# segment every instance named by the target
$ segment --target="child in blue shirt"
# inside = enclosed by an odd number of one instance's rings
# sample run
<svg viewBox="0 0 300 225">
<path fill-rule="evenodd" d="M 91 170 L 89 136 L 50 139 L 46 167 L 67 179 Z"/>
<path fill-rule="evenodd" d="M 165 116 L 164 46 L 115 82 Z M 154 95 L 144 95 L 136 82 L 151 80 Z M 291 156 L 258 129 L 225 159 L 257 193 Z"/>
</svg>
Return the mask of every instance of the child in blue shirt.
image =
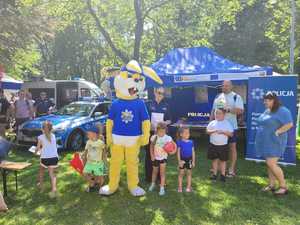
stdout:
<svg viewBox="0 0 300 225">
<path fill-rule="evenodd" d="M 178 192 L 181 193 L 182 191 L 182 186 L 183 176 L 185 175 L 185 171 L 187 174 L 187 183 L 186 192 L 191 192 L 192 174 L 192 170 L 195 166 L 195 156 L 194 145 L 193 141 L 189 139 L 190 137 L 190 132 L 189 128 L 185 127 L 181 127 L 178 131 L 179 140 L 177 142 L 177 155 L 179 167 L 178 184 Z"/>
</svg>

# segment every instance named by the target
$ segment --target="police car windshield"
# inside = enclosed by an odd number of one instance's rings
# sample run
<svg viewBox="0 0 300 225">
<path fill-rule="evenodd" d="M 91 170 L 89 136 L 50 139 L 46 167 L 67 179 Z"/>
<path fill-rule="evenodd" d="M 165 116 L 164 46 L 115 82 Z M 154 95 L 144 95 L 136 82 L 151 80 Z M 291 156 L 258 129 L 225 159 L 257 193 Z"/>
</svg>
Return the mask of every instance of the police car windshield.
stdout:
<svg viewBox="0 0 300 225">
<path fill-rule="evenodd" d="M 64 115 L 81 116 L 88 116 L 92 110 L 94 106 L 93 104 L 79 103 L 73 103 L 66 106 L 65 106 L 59 110 L 58 110 L 56 114 L 60 115 Z"/>
</svg>

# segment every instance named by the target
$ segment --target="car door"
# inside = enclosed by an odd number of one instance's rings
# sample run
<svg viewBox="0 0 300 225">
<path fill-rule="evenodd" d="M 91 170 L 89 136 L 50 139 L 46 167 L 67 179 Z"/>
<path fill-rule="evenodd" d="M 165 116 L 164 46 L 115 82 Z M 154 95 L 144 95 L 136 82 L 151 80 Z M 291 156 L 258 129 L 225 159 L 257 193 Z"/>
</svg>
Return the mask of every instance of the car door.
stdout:
<svg viewBox="0 0 300 225">
<path fill-rule="evenodd" d="M 110 104 L 111 103 L 100 103 L 100 104 L 96 106 L 92 114 L 92 117 L 95 123 L 105 123 L 108 115 Z"/>
<path fill-rule="evenodd" d="M 85 124 L 84 129 L 87 129 L 92 126 L 100 126 L 102 130 L 101 133 L 105 133 L 105 123 L 107 119 L 108 115 L 109 107 L 110 107 L 110 103 L 99 103 L 94 109 L 92 113 L 91 112 L 91 117 L 88 123 Z"/>
</svg>

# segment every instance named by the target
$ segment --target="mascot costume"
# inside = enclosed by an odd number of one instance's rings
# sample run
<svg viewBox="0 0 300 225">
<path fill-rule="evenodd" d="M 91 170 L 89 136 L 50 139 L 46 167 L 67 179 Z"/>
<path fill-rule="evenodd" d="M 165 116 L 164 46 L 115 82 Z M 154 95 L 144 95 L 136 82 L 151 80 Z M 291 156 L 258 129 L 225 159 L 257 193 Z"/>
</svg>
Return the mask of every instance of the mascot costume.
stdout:
<svg viewBox="0 0 300 225">
<path fill-rule="evenodd" d="M 106 125 L 107 144 L 111 149 L 111 154 L 109 176 L 109 183 L 100 189 L 99 193 L 103 195 L 112 195 L 118 188 L 119 184 L 121 167 L 124 160 L 125 160 L 127 169 L 127 177 L 128 189 L 133 196 L 141 196 L 145 194 L 145 192 L 142 188 L 138 186 L 139 181 L 138 176 L 138 158 L 140 147 L 148 144 L 150 132 L 150 122 L 148 113 L 144 101 L 138 98 L 138 92 L 144 91 L 145 85 L 145 77 L 152 79 L 161 85 L 162 82 L 158 75 L 150 68 L 141 65 L 136 61 L 132 59 L 126 66 L 122 67 L 120 73 L 114 79 L 114 83 L 117 99 L 112 103 Z"/>
</svg>

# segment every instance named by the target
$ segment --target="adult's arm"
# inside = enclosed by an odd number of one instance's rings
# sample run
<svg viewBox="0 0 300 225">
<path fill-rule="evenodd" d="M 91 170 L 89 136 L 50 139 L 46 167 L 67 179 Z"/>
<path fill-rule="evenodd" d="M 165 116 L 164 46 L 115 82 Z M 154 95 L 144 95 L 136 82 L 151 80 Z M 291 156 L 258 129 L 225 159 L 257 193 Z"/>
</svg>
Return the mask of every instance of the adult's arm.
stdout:
<svg viewBox="0 0 300 225">
<path fill-rule="evenodd" d="M 217 104 L 216 100 L 218 96 L 218 94 L 214 100 L 212 108 L 210 115 L 210 121 L 214 120 L 215 118 L 215 109 L 217 108 Z"/>
<path fill-rule="evenodd" d="M 278 136 L 283 133 L 287 132 L 289 130 L 293 127 L 293 123 L 288 123 L 282 126 L 278 129 L 277 129 L 275 133 L 276 135 L 277 136 Z"/>
<path fill-rule="evenodd" d="M 282 125 L 275 131 L 275 133 L 277 136 L 288 131 L 289 130 L 293 127 L 293 120 L 291 112 L 285 107 L 280 107 L 278 114 L 278 119 Z"/>
<path fill-rule="evenodd" d="M 242 97 L 240 95 L 236 95 L 236 100 L 233 108 L 229 108 L 228 111 L 230 113 L 238 115 L 242 114 L 244 111 L 244 105 Z"/>
</svg>

